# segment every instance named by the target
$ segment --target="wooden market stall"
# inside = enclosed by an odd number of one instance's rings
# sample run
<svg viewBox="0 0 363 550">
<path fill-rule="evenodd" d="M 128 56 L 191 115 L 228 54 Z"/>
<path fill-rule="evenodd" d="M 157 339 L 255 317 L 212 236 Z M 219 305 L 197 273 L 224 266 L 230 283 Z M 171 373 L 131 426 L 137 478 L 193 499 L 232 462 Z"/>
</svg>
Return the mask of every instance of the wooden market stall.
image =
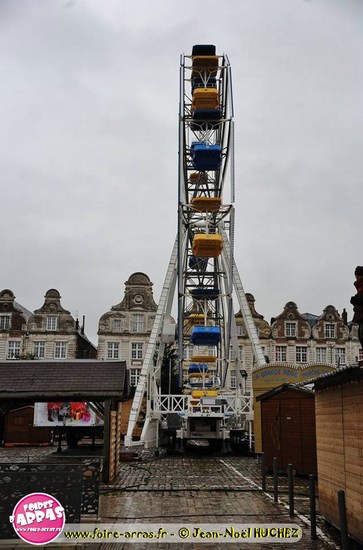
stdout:
<svg viewBox="0 0 363 550">
<path fill-rule="evenodd" d="M 293 464 L 293 469 L 299 474 L 315 474 L 317 470 L 316 453 L 315 414 L 315 399 L 314 392 L 306 388 L 288 384 L 284 384 L 256 398 L 261 404 L 262 444 L 268 469 L 272 470 L 274 456 L 278 461 L 278 469 L 286 472 L 289 463 Z"/>
<path fill-rule="evenodd" d="M 338 491 L 345 490 L 346 511 L 349 535 L 363 545 L 363 516 L 362 512 L 363 496 L 363 368 L 358 366 L 351 366 L 335 370 L 335 372 L 318 377 L 314 382 L 315 394 L 318 474 L 319 502 L 320 510 L 325 519 L 339 528 Z"/>
</svg>

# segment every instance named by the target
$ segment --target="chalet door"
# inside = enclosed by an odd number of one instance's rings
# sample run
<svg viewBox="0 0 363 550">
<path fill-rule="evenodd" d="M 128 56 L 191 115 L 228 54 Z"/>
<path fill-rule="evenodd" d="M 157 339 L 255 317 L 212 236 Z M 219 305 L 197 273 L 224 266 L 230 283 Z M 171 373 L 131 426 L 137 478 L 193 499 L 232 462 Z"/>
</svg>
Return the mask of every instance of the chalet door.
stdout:
<svg viewBox="0 0 363 550">
<path fill-rule="evenodd" d="M 272 470 L 273 460 L 275 456 L 278 460 L 278 465 L 281 469 L 282 453 L 282 439 L 280 413 L 280 402 L 276 400 L 267 400 L 262 402 L 261 411 L 262 439 L 262 449 L 265 454 L 266 465 L 269 470 Z"/>
<path fill-rule="evenodd" d="M 289 463 L 293 464 L 293 469 L 296 470 L 301 471 L 302 465 L 302 460 L 301 451 L 302 447 L 301 442 L 301 428 L 300 405 L 300 399 L 286 399 L 281 401 L 280 418 L 282 438 L 282 461 L 281 466 L 285 471 Z"/>
</svg>

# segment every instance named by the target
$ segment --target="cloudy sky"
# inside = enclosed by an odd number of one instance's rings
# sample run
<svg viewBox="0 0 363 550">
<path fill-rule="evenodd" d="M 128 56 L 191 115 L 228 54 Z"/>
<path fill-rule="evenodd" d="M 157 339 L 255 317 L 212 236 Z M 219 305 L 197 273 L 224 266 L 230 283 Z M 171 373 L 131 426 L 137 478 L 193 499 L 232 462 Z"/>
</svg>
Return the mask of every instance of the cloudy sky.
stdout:
<svg viewBox="0 0 363 550">
<path fill-rule="evenodd" d="M 218 53 L 227 53 L 232 67 L 235 111 L 237 196 L 236 205 L 236 260 L 245 289 L 256 297 L 256 309 L 268 319 L 279 314 L 288 300 L 296 301 L 300 312 L 320 314 L 325 306 L 332 303 L 341 312 L 345 306 L 351 319 L 350 297 L 353 293 L 354 267 L 362 263 L 363 87 L 363 1 L 351 0 L 143 0 L 0 0 L 0 146 L 2 254 L 0 266 L 0 289 L 10 288 L 20 303 L 31 310 L 41 307 L 46 290 L 56 287 L 61 293 L 63 306 L 79 317 L 86 316 L 86 333 L 96 344 L 98 317 L 123 298 L 125 282 L 134 271 L 145 271 L 154 283 L 154 298 L 158 301 L 176 232 L 177 190 L 178 81 L 180 53 L 190 54 L 193 43 L 216 43 Z"/>
</svg>

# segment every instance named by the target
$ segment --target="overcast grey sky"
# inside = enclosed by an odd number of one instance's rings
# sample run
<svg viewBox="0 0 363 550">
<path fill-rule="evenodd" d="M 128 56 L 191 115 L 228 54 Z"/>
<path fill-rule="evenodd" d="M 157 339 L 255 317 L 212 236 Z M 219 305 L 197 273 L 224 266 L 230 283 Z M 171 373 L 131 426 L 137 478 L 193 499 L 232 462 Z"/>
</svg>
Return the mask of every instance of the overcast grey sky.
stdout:
<svg viewBox="0 0 363 550">
<path fill-rule="evenodd" d="M 63 307 L 86 317 L 86 333 L 96 345 L 98 317 L 123 298 L 125 282 L 133 271 L 145 271 L 154 283 L 154 298 L 158 301 L 176 232 L 177 188 L 178 82 L 180 53 L 190 54 L 193 43 L 216 43 L 218 53 L 227 53 L 231 62 L 234 88 L 237 184 L 235 257 L 245 289 L 256 297 L 256 309 L 268 319 L 279 314 L 288 300 L 296 301 L 300 311 L 320 314 L 325 306 L 332 303 L 341 312 L 345 306 L 351 319 L 350 297 L 353 293 L 354 267 L 362 263 L 363 85 L 363 4 L 362 0 L 152 0 L 0 0 L 0 144 L 2 255 L 0 271 L 0 289 L 10 288 L 20 303 L 32 311 L 42 305 L 45 292 L 54 287 L 61 291 Z"/>
</svg>

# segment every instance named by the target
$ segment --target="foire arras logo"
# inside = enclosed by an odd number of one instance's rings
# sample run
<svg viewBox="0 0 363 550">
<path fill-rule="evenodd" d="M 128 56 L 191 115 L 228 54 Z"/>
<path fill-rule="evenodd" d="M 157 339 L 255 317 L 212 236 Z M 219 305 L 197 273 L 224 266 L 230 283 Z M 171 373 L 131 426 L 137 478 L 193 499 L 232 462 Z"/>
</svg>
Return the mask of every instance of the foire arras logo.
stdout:
<svg viewBox="0 0 363 550">
<path fill-rule="evenodd" d="M 63 507 L 57 499 L 50 495 L 45 493 L 31 493 L 22 498 L 15 506 L 10 521 L 13 525 L 15 531 L 19 537 L 29 544 L 38 545 L 43 545 L 54 541 L 62 532 L 65 522 L 65 515 Z"/>
</svg>

